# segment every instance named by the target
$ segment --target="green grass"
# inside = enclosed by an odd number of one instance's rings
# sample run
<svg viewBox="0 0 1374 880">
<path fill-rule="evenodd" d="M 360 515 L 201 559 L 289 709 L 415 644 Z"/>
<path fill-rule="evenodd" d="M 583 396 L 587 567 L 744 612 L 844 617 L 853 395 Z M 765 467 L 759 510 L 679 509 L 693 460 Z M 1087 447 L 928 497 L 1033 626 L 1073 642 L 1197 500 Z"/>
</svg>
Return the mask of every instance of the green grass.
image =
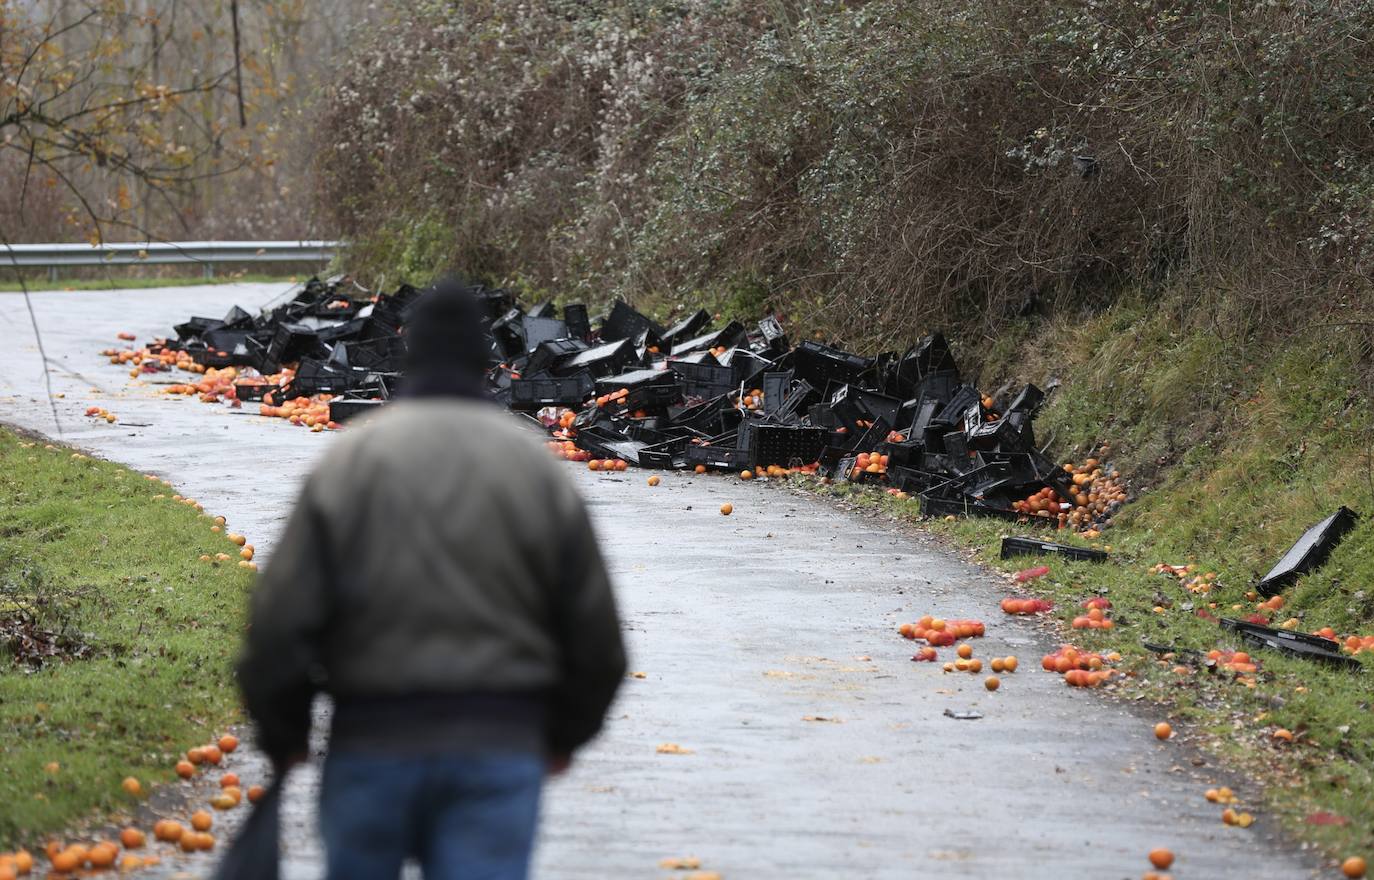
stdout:
<svg viewBox="0 0 1374 880">
<path fill-rule="evenodd" d="M 203 514 L 170 498 L 174 491 L 125 468 L 0 430 L 0 616 L 9 617 L 22 607 L 45 629 L 62 632 L 92 649 L 89 658 L 48 660 L 36 672 L 18 662 L 8 642 L 0 647 L 0 851 L 23 843 L 34 849 L 44 836 L 85 817 L 132 805 L 119 786 L 124 776 L 135 775 L 146 783 L 170 780 L 176 755 L 189 746 L 206 743 L 237 715 L 237 696 L 229 681 L 231 661 L 239 646 L 251 572 L 234 565 L 200 562 L 198 556 L 232 549 Z M 44 768 L 51 761 L 61 766 L 54 773 Z"/>
<path fill-rule="evenodd" d="M 114 276 L 95 278 L 60 278 L 56 281 L 49 280 L 46 276 L 26 280 L 27 289 L 31 291 L 46 290 L 73 290 L 137 289 L 150 288 L 195 286 L 231 283 L 292 283 L 309 276 L 305 272 L 300 275 L 242 274 L 224 274 L 208 279 L 199 274 L 185 277 L 128 277 Z M 0 280 L 0 292 L 17 292 L 23 290 L 25 286 L 12 279 Z"/>
<path fill-rule="evenodd" d="M 1030 594 L 1054 599 L 1066 642 L 1091 649 L 1120 651 L 1129 674 L 1119 689 L 1154 700 L 1186 737 L 1255 781 L 1239 790 L 1248 808 L 1261 807 L 1300 838 L 1316 842 L 1333 855 L 1367 853 L 1374 833 L 1374 657 L 1360 655 L 1365 670 L 1351 673 L 1256 649 L 1263 668 L 1253 689 L 1222 675 L 1178 676 L 1170 663 L 1142 647 L 1142 641 L 1201 651 L 1245 648 L 1236 637 L 1196 613 L 1244 617 L 1256 611 L 1245 594 L 1305 529 L 1343 504 L 1365 515 L 1324 566 L 1288 589 L 1275 625 L 1295 616 L 1302 632 L 1331 626 L 1340 634 L 1374 634 L 1374 479 L 1371 475 L 1371 418 L 1359 340 L 1338 334 L 1294 336 L 1280 346 L 1247 346 L 1216 339 L 1204 330 L 1181 330 L 1166 306 L 1126 304 L 1085 322 L 1056 320 L 1025 336 L 1026 344 L 984 364 L 989 373 L 1028 379 L 1056 374 L 1064 384 L 1036 425 L 1041 440 L 1053 436 L 1055 453 L 1080 461 L 1103 440 L 1139 495 L 1093 545 L 1112 548 L 1107 564 L 1069 563 L 1053 559 L 997 559 L 1003 534 L 1047 535 L 1071 543 L 1090 543 L 1068 533 L 994 520 L 926 521 L 924 526 L 978 552 L 985 564 L 1008 572 L 1047 563 L 1051 573 L 1026 585 Z M 1101 593 L 1112 599 L 1117 628 L 1108 632 L 1069 629 L 1083 599 Z M 1218 573 L 1217 586 L 1207 596 L 1188 593 L 1175 579 L 1148 573 L 1160 561 Z M 901 519 L 917 517 L 916 505 L 872 490 L 836 486 L 829 489 L 884 508 Z M 1346 826 L 1316 826 L 1303 820 L 1315 811 L 1332 811 L 1350 820 Z M 1271 735 L 1280 726 L 1299 734 L 1292 746 L 1275 741 Z"/>
</svg>

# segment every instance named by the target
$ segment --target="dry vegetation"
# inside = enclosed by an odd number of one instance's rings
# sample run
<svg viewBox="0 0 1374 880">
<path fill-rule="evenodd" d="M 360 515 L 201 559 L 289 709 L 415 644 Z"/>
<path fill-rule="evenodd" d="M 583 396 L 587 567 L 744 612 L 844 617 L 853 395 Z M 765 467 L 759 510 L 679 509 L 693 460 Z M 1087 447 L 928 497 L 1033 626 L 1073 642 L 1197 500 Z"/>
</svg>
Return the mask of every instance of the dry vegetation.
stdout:
<svg viewBox="0 0 1374 880">
<path fill-rule="evenodd" d="M 420 277 L 450 265 L 561 295 L 628 298 L 661 310 L 705 298 L 748 315 L 772 304 L 801 324 L 855 344 L 901 344 L 923 326 L 959 322 L 990 334 L 1027 313 L 1106 306 L 1126 287 L 1187 286 L 1189 319 L 1244 337 L 1313 313 L 1338 322 L 1367 319 L 1373 194 L 1374 4 L 1061 3 L 713 2 L 547 0 L 514 7 L 494 2 L 408 4 L 353 57 L 328 100 L 318 150 L 322 204 L 341 232 L 361 241 L 360 264 L 374 273 Z"/>
</svg>

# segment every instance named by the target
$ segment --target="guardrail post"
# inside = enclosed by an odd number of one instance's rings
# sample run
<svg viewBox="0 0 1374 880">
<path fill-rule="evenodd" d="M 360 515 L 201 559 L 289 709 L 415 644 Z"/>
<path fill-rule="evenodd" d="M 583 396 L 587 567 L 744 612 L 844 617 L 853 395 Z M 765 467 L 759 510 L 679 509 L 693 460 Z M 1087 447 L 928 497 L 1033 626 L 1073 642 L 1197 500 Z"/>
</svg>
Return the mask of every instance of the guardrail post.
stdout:
<svg viewBox="0 0 1374 880">
<path fill-rule="evenodd" d="M 210 279 L 214 277 L 214 272 L 213 263 L 209 261 L 205 261 L 203 265 L 203 277 L 206 279 Z"/>
<path fill-rule="evenodd" d="M 49 281 L 52 283 L 56 283 L 58 279 L 58 268 L 55 264 L 49 267 Z"/>
</svg>

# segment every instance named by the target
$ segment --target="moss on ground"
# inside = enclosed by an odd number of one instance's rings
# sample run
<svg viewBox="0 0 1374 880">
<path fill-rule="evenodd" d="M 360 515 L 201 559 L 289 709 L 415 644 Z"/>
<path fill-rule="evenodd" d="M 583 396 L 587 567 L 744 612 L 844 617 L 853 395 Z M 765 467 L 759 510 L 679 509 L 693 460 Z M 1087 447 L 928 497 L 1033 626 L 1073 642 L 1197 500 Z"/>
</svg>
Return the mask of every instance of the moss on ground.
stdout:
<svg viewBox="0 0 1374 880">
<path fill-rule="evenodd" d="M 4 638 L 0 644 L 0 852 L 23 843 L 34 849 L 46 835 L 89 815 L 131 806 L 119 783 L 130 774 L 148 784 L 172 779 L 175 756 L 188 746 L 207 742 L 237 716 L 237 694 L 224 678 L 239 645 L 251 572 L 236 565 L 201 562 L 199 556 L 233 549 L 198 510 L 172 500 L 173 490 L 126 468 L 0 429 L 0 633 L 26 619 L 37 629 L 59 634 L 66 650 L 88 653 L 83 657 L 57 656 L 30 664 L 23 648 Z"/>
</svg>

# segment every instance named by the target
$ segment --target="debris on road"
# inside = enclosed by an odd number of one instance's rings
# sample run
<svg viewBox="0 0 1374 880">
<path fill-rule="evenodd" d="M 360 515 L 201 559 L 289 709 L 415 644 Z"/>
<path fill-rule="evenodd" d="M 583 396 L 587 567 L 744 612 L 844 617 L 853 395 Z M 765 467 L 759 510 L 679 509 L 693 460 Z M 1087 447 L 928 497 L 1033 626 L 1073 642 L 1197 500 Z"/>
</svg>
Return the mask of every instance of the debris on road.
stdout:
<svg viewBox="0 0 1374 880">
<path fill-rule="evenodd" d="M 1304 659 L 1313 659 L 1349 669 L 1364 669 L 1363 664 L 1353 657 L 1341 653 L 1341 644 L 1337 640 L 1321 635 L 1312 635 L 1287 629 L 1279 629 L 1232 618 L 1222 618 L 1220 624 L 1222 628 L 1237 632 L 1243 639 L 1252 644 Z"/>
<path fill-rule="evenodd" d="M 1037 446 L 1032 423 L 1047 395 L 1033 384 L 985 395 L 961 373 L 943 334 L 930 334 L 906 350 L 866 357 L 808 339 L 792 347 L 778 319 L 769 315 L 750 328 L 735 320 L 716 328 L 710 315 L 701 310 L 666 328 L 619 301 L 595 325 L 584 305 L 520 307 L 510 291 L 477 287 L 489 331 L 489 390 L 495 399 L 546 428 L 554 454 L 573 461 L 616 462 L 644 468 L 732 472 L 747 480 L 807 472 L 840 482 L 881 485 L 897 498 L 918 497 L 922 512 L 931 516 L 988 515 L 1015 521 L 1043 521 L 1096 537 L 1127 498 L 1119 473 L 1097 458 L 1057 465 Z M 308 282 L 287 302 L 253 315 L 237 306 L 222 318 L 193 317 L 175 327 L 175 336 L 105 355 L 140 378 L 180 370 L 200 375 L 195 382 L 169 384 L 165 391 L 236 406 L 257 401 L 260 413 L 319 431 L 330 430 L 390 399 L 402 384 L 405 325 L 419 291 L 404 285 L 392 294 L 369 294 L 342 277 Z"/>
<path fill-rule="evenodd" d="M 943 716 L 958 720 L 976 720 L 984 718 L 983 714 L 975 710 L 953 710 L 946 708 L 943 712 Z"/>
</svg>

